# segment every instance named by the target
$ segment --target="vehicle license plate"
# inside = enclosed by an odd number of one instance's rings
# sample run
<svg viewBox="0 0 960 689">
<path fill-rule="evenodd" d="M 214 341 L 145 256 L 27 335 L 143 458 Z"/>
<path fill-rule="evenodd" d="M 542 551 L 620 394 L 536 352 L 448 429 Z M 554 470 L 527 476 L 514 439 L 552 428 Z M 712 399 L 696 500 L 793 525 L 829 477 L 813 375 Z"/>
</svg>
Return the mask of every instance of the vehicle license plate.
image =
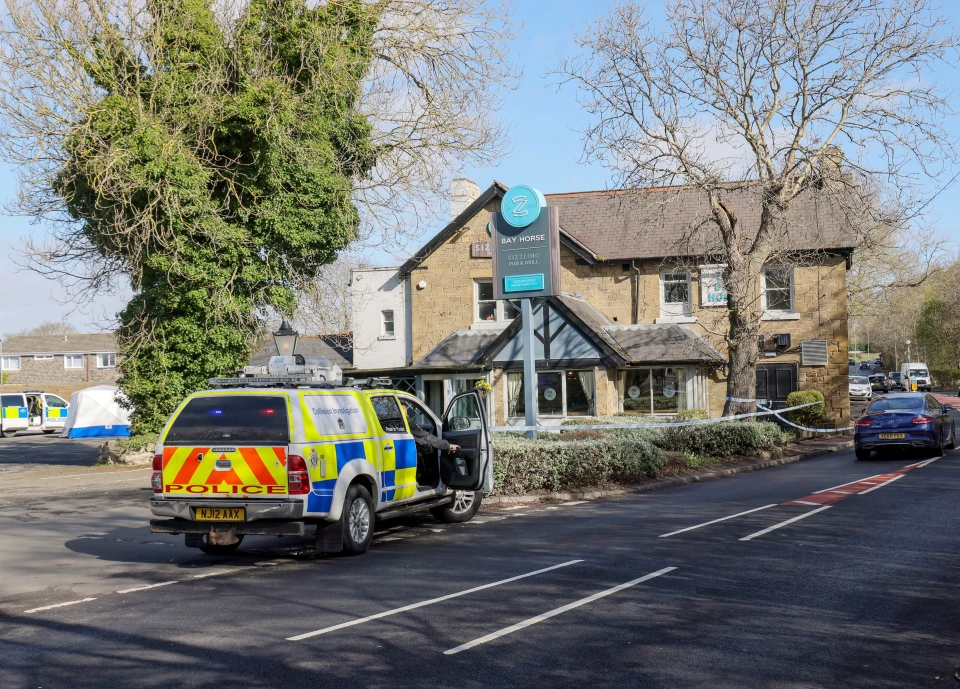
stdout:
<svg viewBox="0 0 960 689">
<path fill-rule="evenodd" d="M 878 435 L 880 439 L 905 439 L 905 433 L 882 433 Z"/>
<path fill-rule="evenodd" d="M 204 507 L 198 507 L 196 510 L 196 520 L 201 521 L 245 521 L 245 508 L 226 508 Z"/>
</svg>

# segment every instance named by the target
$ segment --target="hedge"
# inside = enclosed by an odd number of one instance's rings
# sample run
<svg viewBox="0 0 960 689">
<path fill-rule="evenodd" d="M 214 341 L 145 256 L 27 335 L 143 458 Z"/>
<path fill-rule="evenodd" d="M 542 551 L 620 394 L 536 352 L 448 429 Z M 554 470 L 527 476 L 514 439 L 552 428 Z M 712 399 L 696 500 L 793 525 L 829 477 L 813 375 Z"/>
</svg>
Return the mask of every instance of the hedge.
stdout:
<svg viewBox="0 0 960 689">
<path fill-rule="evenodd" d="M 810 427 L 814 427 L 826 418 L 826 413 L 823 394 L 816 390 L 808 390 L 804 391 L 797 391 L 789 393 L 786 399 L 786 407 L 792 407 L 818 401 L 820 404 L 787 412 L 788 418 L 794 423 Z"/>
<path fill-rule="evenodd" d="M 511 433 L 497 433 L 494 437 L 494 461 L 495 493 L 502 495 L 518 495 L 540 490 L 551 492 L 614 483 L 634 483 L 644 478 L 655 478 L 666 461 L 662 450 L 645 440 L 608 437 L 584 440 L 565 440 L 556 435 L 545 435 L 535 440 Z"/>
</svg>

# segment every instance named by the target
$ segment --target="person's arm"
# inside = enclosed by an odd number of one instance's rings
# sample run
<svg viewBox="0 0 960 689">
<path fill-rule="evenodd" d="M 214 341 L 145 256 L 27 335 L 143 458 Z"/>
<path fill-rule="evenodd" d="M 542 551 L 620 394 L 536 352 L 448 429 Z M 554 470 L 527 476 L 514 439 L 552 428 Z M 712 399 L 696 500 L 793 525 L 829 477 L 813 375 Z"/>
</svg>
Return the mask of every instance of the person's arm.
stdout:
<svg viewBox="0 0 960 689">
<path fill-rule="evenodd" d="M 411 426 L 411 433 L 414 437 L 415 443 L 425 445 L 442 451 L 455 452 L 459 450 L 459 446 L 452 444 L 445 440 L 427 432 L 414 423 Z"/>
</svg>

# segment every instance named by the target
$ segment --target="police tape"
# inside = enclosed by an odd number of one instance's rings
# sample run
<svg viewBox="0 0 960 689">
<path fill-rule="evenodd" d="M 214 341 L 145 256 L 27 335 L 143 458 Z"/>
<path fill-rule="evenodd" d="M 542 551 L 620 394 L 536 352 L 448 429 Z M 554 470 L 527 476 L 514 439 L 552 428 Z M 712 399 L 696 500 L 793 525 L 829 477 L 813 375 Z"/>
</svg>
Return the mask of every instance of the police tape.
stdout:
<svg viewBox="0 0 960 689">
<path fill-rule="evenodd" d="M 820 404 L 822 402 L 812 402 L 776 411 L 767 410 L 702 420 L 695 420 L 679 422 L 639 424 L 585 424 L 561 426 L 496 426 L 489 429 L 496 432 L 522 431 L 599 430 L 659 428 L 671 428 L 689 426 L 703 425 L 767 415 L 777 415 L 781 413 Z"/>
<path fill-rule="evenodd" d="M 806 427 L 792 422 L 782 417 L 779 412 L 787 410 L 780 410 L 777 412 L 773 412 L 776 417 L 786 424 L 805 431 L 817 433 L 839 433 L 851 430 L 855 427 L 853 426 L 831 429 L 822 429 Z M 757 403 L 758 408 L 764 411 L 772 411 Z"/>
</svg>

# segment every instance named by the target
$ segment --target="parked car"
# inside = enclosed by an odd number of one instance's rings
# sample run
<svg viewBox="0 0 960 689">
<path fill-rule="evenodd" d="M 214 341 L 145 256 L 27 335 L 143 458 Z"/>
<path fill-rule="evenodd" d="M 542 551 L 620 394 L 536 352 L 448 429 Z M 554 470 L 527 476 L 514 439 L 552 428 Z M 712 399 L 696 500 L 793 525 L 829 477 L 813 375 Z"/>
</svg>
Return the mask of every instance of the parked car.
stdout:
<svg viewBox="0 0 960 689">
<path fill-rule="evenodd" d="M 848 361 L 848 365 L 851 366 L 851 367 L 856 365 L 856 361 L 852 359 L 849 359 Z"/>
<path fill-rule="evenodd" d="M 900 372 L 896 371 L 892 371 L 887 374 L 888 385 L 891 391 L 896 390 L 904 390 L 904 387 L 901 381 L 901 376 Z"/>
<path fill-rule="evenodd" d="M 939 403 L 931 394 L 910 393 L 891 397 L 882 397 L 872 401 L 855 425 L 855 452 L 858 460 L 870 459 L 872 451 L 889 448 L 923 448 L 942 455 L 944 450 L 956 447 L 955 423 L 949 413 L 954 407 Z"/>
<path fill-rule="evenodd" d="M 872 388 L 869 379 L 865 376 L 854 376 L 849 378 L 849 395 L 851 399 L 859 399 L 870 400 L 872 397 Z"/>
<path fill-rule="evenodd" d="M 871 366 L 869 362 L 864 361 L 860 363 L 859 368 L 861 370 L 870 370 Z"/>
<path fill-rule="evenodd" d="M 869 376 L 869 380 L 871 384 L 871 388 L 873 392 L 881 392 L 885 393 L 890 392 L 885 374 L 880 373 Z"/>
</svg>

